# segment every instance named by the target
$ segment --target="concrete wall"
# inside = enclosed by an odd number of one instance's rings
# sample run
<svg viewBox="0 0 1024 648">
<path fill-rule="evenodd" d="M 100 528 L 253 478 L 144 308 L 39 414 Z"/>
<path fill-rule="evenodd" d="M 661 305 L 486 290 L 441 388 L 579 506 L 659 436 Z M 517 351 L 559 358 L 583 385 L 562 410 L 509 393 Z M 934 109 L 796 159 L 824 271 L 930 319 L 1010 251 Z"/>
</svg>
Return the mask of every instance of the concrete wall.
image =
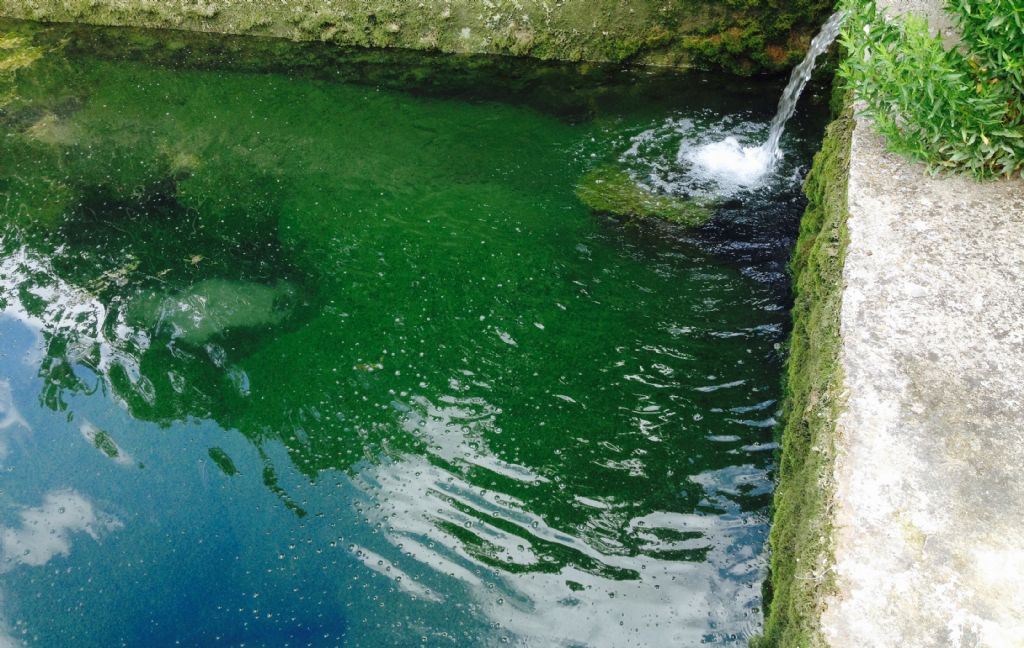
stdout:
<svg viewBox="0 0 1024 648">
<path fill-rule="evenodd" d="M 927 175 L 923 166 L 889 152 L 871 123 L 847 106 L 833 127 L 807 181 L 808 206 L 793 262 L 796 298 L 784 413 L 783 451 L 772 536 L 771 600 L 762 647 L 899 648 L 995 648 L 1024 646 L 1024 444 L 1024 186 L 1020 179 L 980 183 L 965 177 Z M 911 11 L 930 18 L 933 29 L 954 41 L 940 0 L 878 0 L 892 12 Z"/>
<path fill-rule="evenodd" d="M 821 631 L 831 648 L 991 648 L 1024 646 L 1024 388 L 1024 182 L 1018 180 L 980 183 L 965 177 L 926 177 L 922 167 L 890 152 L 866 120 L 858 119 L 852 134 L 849 175 L 849 241 L 844 264 L 840 355 L 845 397 L 835 434 L 834 496 L 830 504 L 833 589 L 822 604 Z"/>
<path fill-rule="evenodd" d="M 45 21 L 179 29 L 327 41 L 343 45 L 410 48 L 463 53 L 489 53 L 531 56 L 544 59 L 600 61 L 635 61 L 653 65 L 719 67 L 743 73 L 786 69 L 803 55 L 810 38 L 833 7 L 830 0 L 243 0 L 3 0 L 0 4 L 0 16 Z"/>
</svg>

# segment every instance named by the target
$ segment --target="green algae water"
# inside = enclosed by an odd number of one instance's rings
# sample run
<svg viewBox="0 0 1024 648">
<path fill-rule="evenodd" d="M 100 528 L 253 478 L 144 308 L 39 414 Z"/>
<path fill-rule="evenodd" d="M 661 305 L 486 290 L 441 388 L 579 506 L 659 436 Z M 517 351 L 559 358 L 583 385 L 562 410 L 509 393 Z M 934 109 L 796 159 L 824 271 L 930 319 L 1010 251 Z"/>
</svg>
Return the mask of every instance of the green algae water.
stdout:
<svg viewBox="0 0 1024 648">
<path fill-rule="evenodd" d="M 771 117 L 780 82 L 486 59 L 336 50 L 287 42 L 0 23 L 0 646 L 645 646 L 742 645 L 760 626 L 773 456 L 788 298 L 784 265 L 802 206 L 797 187 L 822 123 L 821 100 L 797 123 L 778 186 L 720 203 L 710 223 L 696 230 L 622 222 L 592 212 L 576 197 L 576 185 L 590 170 L 651 145 L 652 134 L 727 117 L 764 126 Z"/>
</svg>

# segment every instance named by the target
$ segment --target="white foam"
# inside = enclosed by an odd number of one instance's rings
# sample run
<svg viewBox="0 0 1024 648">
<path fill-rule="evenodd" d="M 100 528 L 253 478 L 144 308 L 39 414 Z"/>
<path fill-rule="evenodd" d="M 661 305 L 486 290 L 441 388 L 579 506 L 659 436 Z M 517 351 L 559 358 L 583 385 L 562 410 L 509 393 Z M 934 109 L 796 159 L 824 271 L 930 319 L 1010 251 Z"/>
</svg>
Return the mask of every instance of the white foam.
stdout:
<svg viewBox="0 0 1024 648">
<path fill-rule="evenodd" d="M 672 118 L 631 138 L 630 146 L 620 158 L 639 184 L 656 192 L 685 197 L 727 198 L 744 193 L 755 192 L 767 186 L 777 186 L 777 180 L 799 183 L 799 173 L 796 178 L 787 177 L 793 167 L 778 169 L 784 158 L 780 143 L 786 124 L 793 115 L 799 98 L 810 79 L 817 57 L 827 49 L 837 36 L 844 14 L 839 11 L 828 20 L 814 39 L 804 61 L 794 69 L 780 100 L 776 114 L 770 125 L 748 121 L 740 113 L 721 117 L 706 112 L 686 118 Z"/>
<path fill-rule="evenodd" d="M 767 137 L 767 124 L 749 120 L 746 114 L 719 115 L 706 111 L 687 118 L 672 118 L 631 138 L 630 147 L 619 159 L 638 184 L 656 193 L 694 198 L 720 199 L 761 190 L 779 179 L 779 166 L 768 156 L 762 143 Z"/>
<path fill-rule="evenodd" d="M 772 160 L 770 155 L 762 146 L 742 146 L 735 137 L 726 137 L 724 140 L 707 144 L 694 149 L 686 149 L 680 153 L 699 168 L 720 182 L 743 188 L 750 188 L 758 185 L 772 168 Z"/>
</svg>

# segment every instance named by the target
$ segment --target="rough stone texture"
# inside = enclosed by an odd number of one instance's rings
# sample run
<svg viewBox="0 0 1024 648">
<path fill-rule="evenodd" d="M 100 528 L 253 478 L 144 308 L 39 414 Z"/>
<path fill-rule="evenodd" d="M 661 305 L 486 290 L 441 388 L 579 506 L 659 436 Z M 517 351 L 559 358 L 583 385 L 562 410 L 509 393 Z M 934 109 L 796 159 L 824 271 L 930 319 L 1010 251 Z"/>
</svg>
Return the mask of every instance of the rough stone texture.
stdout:
<svg viewBox="0 0 1024 648">
<path fill-rule="evenodd" d="M 879 0 L 878 5 L 885 8 L 890 15 L 901 15 L 911 13 L 921 16 L 927 20 L 933 34 L 941 33 L 946 44 L 951 45 L 959 41 L 959 35 L 956 31 L 952 16 L 944 10 L 943 3 L 932 0 Z"/>
<path fill-rule="evenodd" d="M 396 47 L 458 53 L 486 53 L 520 55 L 546 59 L 601 61 L 631 61 L 655 65 L 717 67 L 748 73 L 764 69 L 785 70 L 801 58 L 812 36 L 834 5 L 833 0 L 748 0 L 724 2 L 715 0 L 420 0 L 105 0 L 0 0 L 0 16 L 52 22 L 75 22 L 104 25 L 163 28 L 324 41 L 347 46 Z"/>
<path fill-rule="evenodd" d="M 837 593 L 827 601 L 821 627 L 833 648 L 1024 646 L 1024 252 L 1024 181 L 978 183 L 962 177 L 925 177 L 922 167 L 885 151 L 883 141 L 860 119 L 853 133 L 849 187 L 849 244 L 844 272 L 845 290 L 841 317 L 842 363 L 846 379 L 847 405 L 838 422 L 834 544 Z"/>
<path fill-rule="evenodd" d="M 953 27 L 951 16 L 943 8 L 942 3 L 934 0 L 880 0 L 878 3 L 880 7 L 885 7 L 890 14 L 899 15 L 910 13 L 914 13 L 927 19 L 931 27 L 941 30 L 945 33 L 950 32 Z"/>
</svg>

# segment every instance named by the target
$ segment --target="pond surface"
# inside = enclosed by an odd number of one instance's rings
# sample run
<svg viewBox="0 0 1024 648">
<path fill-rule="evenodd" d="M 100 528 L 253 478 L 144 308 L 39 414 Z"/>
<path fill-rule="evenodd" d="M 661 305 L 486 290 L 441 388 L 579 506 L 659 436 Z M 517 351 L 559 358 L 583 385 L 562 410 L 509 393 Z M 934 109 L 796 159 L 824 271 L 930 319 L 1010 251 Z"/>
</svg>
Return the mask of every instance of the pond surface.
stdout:
<svg viewBox="0 0 1024 648">
<path fill-rule="evenodd" d="M 788 298 L 784 265 L 803 204 L 797 182 L 816 144 L 825 102 L 813 96 L 787 139 L 789 161 L 772 187 L 731 198 L 699 231 L 624 223 L 589 212 L 574 194 L 577 181 L 597 164 L 632 160 L 663 136 L 730 118 L 755 135 L 770 120 L 781 82 L 400 53 L 345 52 L 309 44 L 0 23 L 0 646 L 491 646 L 653 646 L 744 643 L 760 626 L 774 443 Z"/>
</svg>

